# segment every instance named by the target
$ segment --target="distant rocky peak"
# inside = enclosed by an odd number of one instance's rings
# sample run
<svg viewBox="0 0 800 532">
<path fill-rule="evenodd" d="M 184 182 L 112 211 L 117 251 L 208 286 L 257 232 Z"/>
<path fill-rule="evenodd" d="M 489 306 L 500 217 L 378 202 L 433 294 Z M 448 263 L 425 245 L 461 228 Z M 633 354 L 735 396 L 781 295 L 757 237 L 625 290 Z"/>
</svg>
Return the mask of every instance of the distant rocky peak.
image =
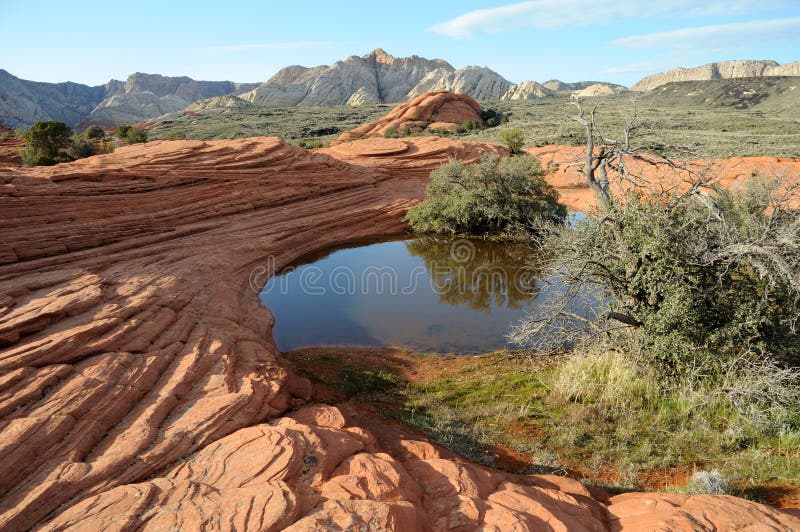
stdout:
<svg viewBox="0 0 800 532">
<path fill-rule="evenodd" d="M 371 52 L 363 57 L 363 59 L 374 62 L 379 63 L 390 65 L 394 64 L 396 58 L 386 52 L 381 48 L 377 48 Z"/>
</svg>

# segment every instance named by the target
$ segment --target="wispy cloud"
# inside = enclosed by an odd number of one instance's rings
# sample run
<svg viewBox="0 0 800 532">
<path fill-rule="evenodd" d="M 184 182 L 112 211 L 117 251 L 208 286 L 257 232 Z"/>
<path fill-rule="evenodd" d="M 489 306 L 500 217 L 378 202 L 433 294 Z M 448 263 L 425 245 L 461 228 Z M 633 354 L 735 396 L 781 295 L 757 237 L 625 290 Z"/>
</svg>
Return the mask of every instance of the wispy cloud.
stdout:
<svg viewBox="0 0 800 532">
<path fill-rule="evenodd" d="M 243 52 L 257 50 L 270 50 L 277 51 L 303 49 L 327 46 L 332 43 L 325 41 L 292 41 L 290 42 L 279 42 L 248 44 L 238 44 L 214 46 L 209 50 L 215 52 L 230 53 Z"/>
<path fill-rule="evenodd" d="M 739 14 L 790 5 L 790 0 L 709 0 L 705 1 L 689 0 L 675 0 L 670 2 L 631 0 L 532 0 L 491 8 L 474 10 L 433 26 L 429 30 L 442 35 L 457 38 L 469 37 L 477 33 L 490 33 L 522 28 L 553 29 L 615 23 L 622 20 L 661 17 L 678 17 L 705 16 L 725 14 Z"/>
<path fill-rule="evenodd" d="M 740 45 L 744 39 L 750 42 L 760 42 L 793 39 L 800 39 L 800 17 L 787 18 L 696 27 L 657 33 L 631 36 L 615 40 L 611 44 L 631 49 L 658 48 L 687 49 L 711 45 L 718 47 L 728 45 Z"/>
</svg>

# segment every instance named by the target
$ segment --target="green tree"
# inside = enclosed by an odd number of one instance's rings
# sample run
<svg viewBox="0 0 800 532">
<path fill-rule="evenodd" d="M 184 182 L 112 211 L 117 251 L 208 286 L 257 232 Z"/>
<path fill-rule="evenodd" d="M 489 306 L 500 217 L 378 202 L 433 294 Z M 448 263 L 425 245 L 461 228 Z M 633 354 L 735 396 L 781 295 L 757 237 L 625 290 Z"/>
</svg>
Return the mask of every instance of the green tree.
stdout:
<svg viewBox="0 0 800 532">
<path fill-rule="evenodd" d="M 125 138 L 128 144 L 143 143 L 147 142 L 148 138 L 147 130 L 137 129 L 132 127 L 128 129 Z"/>
<path fill-rule="evenodd" d="M 97 140 L 105 138 L 105 134 L 104 130 L 100 127 L 96 125 L 89 126 L 83 133 L 83 136 L 88 139 L 97 139 Z"/>
<path fill-rule="evenodd" d="M 525 138 L 523 132 L 519 130 L 506 130 L 501 132 L 499 136 L 501 141 L 505 144 L 511 154 L 522 154 Z"/>
<path fill-rule="evenodd" d="M 455 235 L 488 235 L 509 238 L 526 238 L 537 232 L 537 225 L 544 221 L 562 223 L 566 215 L 566 208 L 558 202 L 558 192 L 542 178 L 543 173 L 537 159 L 532 157 L 504 158 L 486 156 L 478 163 L 468 164 L 452 159 L 431 173 L 431 181 L 426 190 L 426 200 L 408 211 L 407 218 L 414 231 Z"/>
<path fill-rule="evenodd" d="M 74 140 L 73 140 L 67 151 L 68 155 L 73 159 L 79 159 L 91 156 L 97 154 L 98 150 L 92 142 L 83 138 L 79 138 Z"/>
<path fill-rule="evenodd" d="M 59 152 L 70 145 L 70 137 L 72 133 L 69 127 L 65 123 L 54 121 L 41 121 L 34 124 L 24 135 L 27 146 L 23 151 L 23 162 L 28 165 L 46 165 L 55 164 L 61 157 Z"/>
<path fill-rule="evenodd" d="M 129 132 L 133 128 L 129 125 L 120 125 L 115 128 L 115 136 L 120 140 L 125 140 Z"/>
</svg>

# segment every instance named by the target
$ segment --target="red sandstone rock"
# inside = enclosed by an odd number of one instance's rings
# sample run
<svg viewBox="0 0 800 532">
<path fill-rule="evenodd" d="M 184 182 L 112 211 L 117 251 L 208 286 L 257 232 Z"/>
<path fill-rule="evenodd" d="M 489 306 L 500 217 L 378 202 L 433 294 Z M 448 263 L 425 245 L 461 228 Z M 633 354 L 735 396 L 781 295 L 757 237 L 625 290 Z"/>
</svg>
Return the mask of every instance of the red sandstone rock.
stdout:
<svg viewBox="0 0 800 532">
<path fill-rule="evenodd" d="M 0 166 L 19 166 L 23 163 L 19 154 L 19 150 L 25 146 L 24 140 L 16 137 L 13 131 L 0 124 Z"/>
<path fill-rule="evenodd" d="M 401 132 L 406 129 L 413 133 L 418 133 L 428 128 L 441 129 L 451 129 L 469 120 L 484 123 L 480 117 L 481 109 L 480 105 L 467 94 L 457 94 L 446 91 L 434 91 L 421 94 L 407 103 L 397 106 L 389 113 L 376 121 L 365 124 L 341 135 L 330 144 L 334 145 L 368 137 L 381 136 L 390 130 Z"/>
<path fill-rule="evenodd" d="M 583 161 L 585 157 L 585 147 L 557 146 L 526 148 L 526 152 L 539 158 L 543 169 L 547 172 L 546 180 L 558 189 L 562 202 L 574 210 L 586 212 L 596 206 L 595 196 L 583 179 L 580 167 L 573 165 L 577 161 Z M 741 157 L 698 160 L 675 161 L 695 172 L 704 172 L 715 177 L 719 185 L 729 188 L 740 186 L 753 175 L 758 174 L 765 176 L 785 174 L 791 180 L 800 179 L 800 159 L 759 156 L 761 157 Z M 627 165 L 632 172 L 645 178 L 651 183 L 652 191 L 657 192 L 662 189 L 677 186 L 694 179 L 694 175 L 674 169 L 666 165 L 655 165 L 644 162 L 627 160 Z M 612 171 L 608 174 L 612 182 L 617 182 Z"/>
<path fill-rule="evenodd" d="M 309 152 L 270 138 L 207 142 L 162 141 L 120 148 L 115 153 L 46 168 L 0 170 L 0 347 L 0 528 L 59 530 L 230 530 L 475 529 L 496 530 L 721 529 L 735 527 L 765 530 L 800 529 L 800 520 L 770 508 L 734 498 L 639 494 L 614 497 L 609 508 L 594 499 L 580 483 L 559 477 L 511 475 L 472 464 L 389 423 L 342 408 L 315 404 L 289 410 L 309 398 L 309 383 L 291 374 L 270 338 L 271 314 L 258 303 L 257 292 L 272 270 L 306 253 L 337 243 L 401 231 L 404 211 L 422 195 L 428 171 L 451 156 L 475 161 L 484 152 L 502 153 L 496 146 L 427 137 L 388 141 L 375 139 Z"/>
</svg>

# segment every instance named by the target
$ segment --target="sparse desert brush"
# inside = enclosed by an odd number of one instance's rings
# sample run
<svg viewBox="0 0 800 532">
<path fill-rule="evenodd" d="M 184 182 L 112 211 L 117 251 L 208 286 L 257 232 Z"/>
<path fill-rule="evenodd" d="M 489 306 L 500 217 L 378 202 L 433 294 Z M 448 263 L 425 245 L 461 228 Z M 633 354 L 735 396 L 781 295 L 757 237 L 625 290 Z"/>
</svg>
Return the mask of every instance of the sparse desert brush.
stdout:
<svg viewBox="0 0 800 532">
<path fill-rule="evenodd" d="M 686 491 L 691 494 L 724 495 L 730 493 L 731 488 L 728 479 L 719 471 L 715 469 L 710 471 L 698 471 L 693 474 Z"/>
<path fill-rule="evenodd" d="M 718 375 L 743 354 L 750 353 L 756 358 L 772 357 L 785 362 L 797 362 L 800 339 L 797 327 L 800 311 L 800 225 L 794 203 L 799 187 L 778 179 L 759 179 L 736 191 L 718 191 L 696 196 L 674 192 L 655 199 L 636 193 L 615 201 L 600 216 L 587 218 L 571 228 L 557 228 L 545 245 L 544 255 L 552 258 L 549 271 L 565 285 L 560 294 L 544 303 L 530 319 L 516 327 L 512 336 L 515 342 L 543 347 L 547 342 L 562 343 L 585 336 L 611 335 L 625 340 L 635 334 L 643 358 L 666 380 L 703 379 L 710 375 Z M 576 313 L 576 305 L 584 307 Z"/>
<path fill-rule="evenodd" d="M 508 149 L 511 154 L 522 154 L 525 141 L 525 135 L 521 130 L 515 129 L 501 131 L 499 134 L 499 139 Z"/>
<path fill-rule="evenodd" d="M 73 140 L 66 152 L 74 159 L 79 159 L 92 156 L 98 153 L 98 149 L 91 141 L 84 138 L 78 138 L 80 139 Z"/>
<path fill-rule="evenodd" d="M 555 372 L 552 382 L 552 390 L 566 400 L 592 405 L 601 408 L 619 409 L 650 408 L 658 403 L 660 396 L 660 388 L 655 373 L 650 369 L 639 365 L 634 357 L 609 345 L 600 343 L 594 346 L 582 346 L 575 349 L 575 354 L 567 358 Z"/>
</svg>

